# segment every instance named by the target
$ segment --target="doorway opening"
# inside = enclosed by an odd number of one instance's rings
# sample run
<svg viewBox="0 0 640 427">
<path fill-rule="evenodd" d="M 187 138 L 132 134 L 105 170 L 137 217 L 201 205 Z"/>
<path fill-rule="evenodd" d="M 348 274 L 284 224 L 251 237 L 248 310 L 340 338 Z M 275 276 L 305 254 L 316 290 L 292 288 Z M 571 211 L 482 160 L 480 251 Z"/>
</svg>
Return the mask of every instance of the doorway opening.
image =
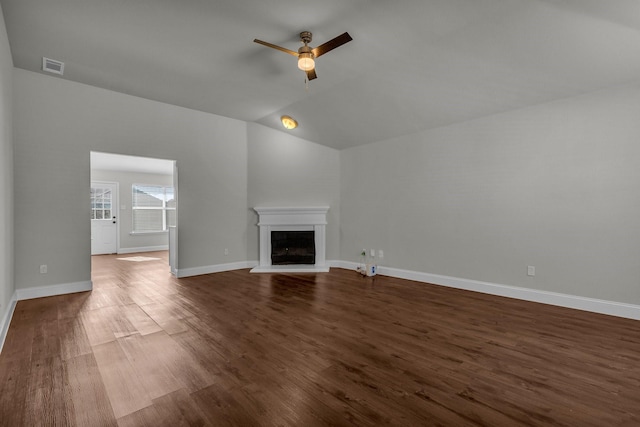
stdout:
<svg viewBox="0 0 640 427">
<path fill-rule="evenodd" d="M 170 160 L 91 151 L 90 156 L 91 184 L 91 255 L 112 254 L 122 255 L 123 260 L 146 258 L 139 254 L 156 252 L 158 256 L 169 261 L 170 270 L 173 274 L 177 274 L 177 215 L 178 211 L 177 196 L 177 169 L 175 160 Z"/>
</svg>

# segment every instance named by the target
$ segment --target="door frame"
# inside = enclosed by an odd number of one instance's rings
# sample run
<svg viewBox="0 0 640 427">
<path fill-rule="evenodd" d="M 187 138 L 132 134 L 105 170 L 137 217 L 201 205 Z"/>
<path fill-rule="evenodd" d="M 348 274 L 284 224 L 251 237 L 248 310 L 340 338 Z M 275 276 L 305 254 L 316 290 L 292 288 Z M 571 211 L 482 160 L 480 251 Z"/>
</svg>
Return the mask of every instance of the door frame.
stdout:
<svg viewBox="0 0 640 427">
<path fill-rule="evenodd" d="M 90 180 L 90 187 L 93 187 L 94 183 L 99 185 L 100 184 L 107 184 L 115 186 L 115 196 L 112 201 L 112 216 L 115 212 L 116 220 L 116 254 L 120 254 L 120 197 L 119 182 L 108 181 L 98 180 Z"/>
<path fill-rule="evenodd" d="M 173 181 L 174 197 L 176 206 L 175 215 L 176 215 L 175 226 L 169 228 L 169 270 L 174 277 L 178 277 L 178 227 L 179 205 L 178 176 L 178 170 L 177 161 L 173 159 Z"/>
</svg>

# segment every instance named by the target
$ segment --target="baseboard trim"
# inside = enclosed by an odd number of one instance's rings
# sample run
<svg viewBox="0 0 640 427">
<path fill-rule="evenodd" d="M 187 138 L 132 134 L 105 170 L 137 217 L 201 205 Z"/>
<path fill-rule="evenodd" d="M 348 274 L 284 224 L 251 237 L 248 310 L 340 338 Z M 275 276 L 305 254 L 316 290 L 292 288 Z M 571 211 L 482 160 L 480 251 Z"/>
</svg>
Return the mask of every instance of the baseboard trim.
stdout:
<svg viewBox="0 0 640 427">
<path fill-rule="evenodd" d="M 9 308 L 6 311 L 0 323 L 0 352 L 1 352 L 6 338 L 11 320 L 15 311 L 16 305 L 18 301 L 44 297 L 54 296 L 87 291 L 91 291 L 93 287 L 91 281 L 85 281 L 83 282 L 78 282 L 48 286 L 34 287 L 22 289 L 16 289 L 11 299 Z"/>
<path fill-rule="evenodd" d="M 351 269 L 355 270 L 358 265 L 360 265 L 361 264 L 346 261 L 336 260 L 329 260 L 325 262 L 327 263 L 327 265 L 334 268 Z"/>
<path fill-rule="evenodd" d="M 382 266 L 378 266 L 377 274 L 425 283 L 517 299 L 608 315 L 636 320 L 640 320 L 640 305 L 631 304 L 591 298 L 514 286 L 434 274 Z M 259 261 L 245 261 L 240 262 L 185 269 L 179 269 L 176 276 L 178 278 L 256 267 Z M 338 260 L 327 260 L 326 265 L 333 268 L 341 268 L 355 271 L 360 264 L 355 262 Z"/>
<path fill-rule="evenodd" d="M 399 278 L 477 292 L 558 306 L 636 320 L 640 320 L 640 306 L 636 305 L 552 292 L 492 283 L 413 271 L 379 266 L 378 274 Z"/>
<path fill-rule="evenodd" d="M 17 301 L 17 294 L 15 291 L 4 314 L 0 322 L 0 353 L 2 352 L 3 346 L 5 342 L 8 331 L 15 309 Z"/>
<path fill-rule="evenodd" d="M 122 248 L 118 249 L 118 254 L 126 254 L 146 252 L 165 251 L 169 249 L 168 245 L 161 245 L 159 246 L 138 247 L 134 248 Z"/>
<path fill-rule="evenodd" d="M 459 289 L 523 300 L 608 315 L 636 320 L 640 320 L 640 305 L 636 305 L 617 302 L 533 289 L 473 280 L 388 267 L 378 266 L 377 273 L 381 275 Z M 354 270 L 361 264 L 347 261 L 331 261 L 332 267 Z"/>
<path fill-rule="evenodd" d="M 55 296 L 79 292 L 92 291 L 93 286 L 91 281 L 84 281 L 82 282 L 76 282 L 63 284 L 26 288 L 16 290 L 16 298 L 18 301 L 44 297 Z"/>
<path fill-rule="evenodd" d="M 175 276 L 178 278 L 182 278 L 200 275 L 236 270 L 249 268 L 253 268 L 260 263 L 257 261 L 242 261 L 231 263 L 221 264 L 199 267 L 190 268 L 182 269 L 177 269 Z"/>
<path fill-rule="evenodd" d="M 636 320 L 640 320 L 640 305 L 636 305 L 551 292 L 453 277 L 387 267 L 379 266 L 378 274 L 391 277 L 465 290 L 563 307 Z M 4 344 L 11 320 L 14 313 L 17 301 L 87 291 L 91 291 L 93 287 L 91 281 L 84 281 L 57 285 L 17 289 L 12 297 L 0 323 L 0 353 Z M 258 261 L 243 261 L 239 262 L 176 270 L 176 277 L 180 278 L 241 269 L 252 268 L 259 264 Z M 331 267 L 355 270 L 359 264 L 354 262 L 335 260 L 326 262 Z"/>
</svg>

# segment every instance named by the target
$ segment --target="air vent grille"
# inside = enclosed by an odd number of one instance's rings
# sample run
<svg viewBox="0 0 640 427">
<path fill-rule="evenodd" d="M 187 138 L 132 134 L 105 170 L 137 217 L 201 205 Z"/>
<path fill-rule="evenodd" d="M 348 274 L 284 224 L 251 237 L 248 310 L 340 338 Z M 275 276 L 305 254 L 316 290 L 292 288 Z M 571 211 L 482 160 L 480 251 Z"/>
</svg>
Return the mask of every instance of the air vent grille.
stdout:
<svg viewBox="0 0 640 427">
<path fill-rule="evenodd" d="M 43 71 L 45 71 L 56 74 L 61 75 L 63 75 L 64 69 L 64 63 L 62 62 L 51 59 L 44 57 L 43 58 L 43 63 L 42 67 Z"/>
</svg>

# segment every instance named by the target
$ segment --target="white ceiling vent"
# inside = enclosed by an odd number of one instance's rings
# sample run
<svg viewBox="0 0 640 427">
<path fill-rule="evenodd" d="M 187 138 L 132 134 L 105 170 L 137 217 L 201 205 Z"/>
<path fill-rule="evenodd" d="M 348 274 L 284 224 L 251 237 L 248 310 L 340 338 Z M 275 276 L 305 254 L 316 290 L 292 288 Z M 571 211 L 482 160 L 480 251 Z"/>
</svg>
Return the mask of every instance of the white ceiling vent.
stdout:
<svg viewBox="0 0 640 427">
<path fill-rule="evenodd" d="M 45 71 L 61 75 L 63 75 L 64 69 L 64 63 L 62 62 L 51 59 L 44 57 L 43 58 L 43 62 L 42 67 L 43 71 Z"/>
</svg>

